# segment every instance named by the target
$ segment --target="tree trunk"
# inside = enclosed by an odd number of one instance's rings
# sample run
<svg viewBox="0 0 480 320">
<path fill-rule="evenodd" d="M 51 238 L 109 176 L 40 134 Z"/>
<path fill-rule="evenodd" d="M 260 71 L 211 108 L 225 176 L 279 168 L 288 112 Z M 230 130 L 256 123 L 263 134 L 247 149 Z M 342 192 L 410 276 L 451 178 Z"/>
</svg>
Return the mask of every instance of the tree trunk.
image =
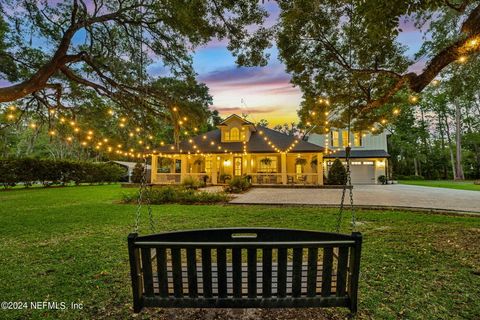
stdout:
<svg viewBox="0 0 480 320">
<path fill-rule="evenodd" d="M 418 168 L 418 164 L 416 156 L 413 160 L 414 160 L 414 164 L 415 176 L 418 176 L 419 175 Z"/>
<path fill-rule="evenodd" d="M 448 122 L 448 119 L 446 114 L 444 114 L 444 118 L 446 130 L 447 139 L 449 147 L 450 158 L 451 162 L 453 177 L 455 181 L 456 179 L 455 161 L 453 153 L 453 147 L 451 138 L 450 134 L 450 130 Z"/>
<path fill-rule="evenodd" d="M 455 111 L 456 129 L 456 167 L 455 165 L 456 173 L 456 180 L 464 180 L 464 176 L 462 164 L 462 156 L 461 135 L 462 132 L 461 127 L 461 109 L 457 102 Z"/>
<path fill-rule="evenodd" d="M 444 128 L 442 123 L 441 114 L 442 113 L 438 112 L 438 126 L 441 139 L 442 160 L 443 164 L 442 165 L 443 173 L 443 177 L 444 179 L 448 179 L 447 165 L 447 160 L 444 156 L 445 146 L 445 139 Z"/>
</svg>

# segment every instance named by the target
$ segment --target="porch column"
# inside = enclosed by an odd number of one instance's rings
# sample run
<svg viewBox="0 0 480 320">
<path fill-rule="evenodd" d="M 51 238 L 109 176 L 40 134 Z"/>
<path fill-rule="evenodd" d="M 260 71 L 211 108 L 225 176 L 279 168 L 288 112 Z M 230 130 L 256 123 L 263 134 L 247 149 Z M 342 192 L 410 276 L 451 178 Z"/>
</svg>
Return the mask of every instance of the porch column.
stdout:
<svg viewBox="0 0 480 320">
<path fill-rule="evenodd" d="M 247 154 L 246 157 L 247 164 L 246 168 L 246 172 L 244 173 L 248 174 L 251 174 L 252 173 L 251 158 L 252 160 L 251 155 L 252 154 Z"/>
<path fill-rule="evenodd" d="M 187 155 L 183 155 L 183 153 L 180 158 L 181 162 L 181 169 L 180 182 L 182 183 L 186 177 L 188 173 L 187 170 Z"/>
<path fill-rule="evenodd" d="M 287 183 L 287 159 L 286 154 L 287 153 L 283 152 L 281 154 L 281 172 L 282 184 L 286 185 Z"/>
<path fill-rule="evenodd" d="M 152 154 L 151 159 L 151 172 L 150 183 L 154 184 L 157 180 L 157 176 L 158 160 L 158 155 L 156 155 Z"/>
<path fill-rule="evenodd" d="M 323 153 L 318 153 L 317 156 L 317 169 L 318 181 L 318 185 L 322 185 L 324 184 L 323 177 L 323 169 L 324 171 L 323 162 Z"/>
<path fill-rule="evenodd" d="M 212 184 L 215 185 L 218 183 L 218 162 L 217 158 L 218 156 L 214 154 L 213 156 L 212 154 L 212 163 L 211 176 Z"/>
</svg>

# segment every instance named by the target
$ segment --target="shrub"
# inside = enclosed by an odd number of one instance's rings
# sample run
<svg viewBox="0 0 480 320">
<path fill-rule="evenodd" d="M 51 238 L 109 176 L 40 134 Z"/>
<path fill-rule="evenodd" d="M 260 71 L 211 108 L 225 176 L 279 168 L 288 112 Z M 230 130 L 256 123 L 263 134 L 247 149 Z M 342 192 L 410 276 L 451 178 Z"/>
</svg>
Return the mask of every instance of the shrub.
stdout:
<svg viewBox="0 0 480 320">
<path fill-rule="evenodd" d="M 141 163 L 137 163 L 132 171 L 131 178 L 131 182 L 136 183 L 141 183 L 144 173 L 144 165 Z"/>
<path fill-rule="evenodd" d="M 182 187 L 178 187 L 166 186 L 166 187 L 150 189 L 146 190 L 143 197 L 147 203 L 154 204 L 176 203 L 185 204 L 210 204 L 222 202 L 226 202 L 229 200 L 229 196 L 223 192 L 219 193 L 199 192 L 192 189 L 186 189 Z M 136 203 L 138 200 L 139 192 L 132 194 L 123 194 L 122 199 L 123 203 Z"/>
<path fill-rule="evenodd" d="M 327 179 L 327 184 L 330 185 L 343 185 L 345 184 L 347 179 L 347 175 L 346 170 L 342 163 L 339 159 L 336 159 L 332 165 L 329 171 Z"/>
<path fill-rule="evenodd" d="M 399 180 L 424 180 L 424 178 L 423 176 L 409 175 L 396 175 L 396 179 Z"/>
<path fill-rule="evenodd" d="M 377 179 L 379 183 L 382 183 L 380 184 L 385 185 L 387 182 L 387 177 L 384 175 L 380 175 Z"/>
<path fill-rule="evenodd" d="M 227 188 L 226 186 L 226 191 L 232 193 L 239 193 L 249 189 L 251 185 L 245 177 L 234 177 L 228 184 Z"/>
<path fill-rule="evenodd" d="M 46 160 L 38 161 L 37 166 L 37 172 L 36 172 L 38 180 L 46 187 L 59 183 L 62 177 L 61 172 L 57 168 L 57 163 L 53 160 Z"/>
<path fill-rule="evenodd" d="M 2 184 L 4 188 L 13 187 L 16 185 L 17 180 L 15 172 L 15 169 L 13 165 L 13 162 L 8 160 L 0 160 L 0 183 Z"/>
<path fill-rule="evenodd" d="M 226 174 L 224 173 L 220 175 L 219 178 L 220 182 L 223 183 L 228 183 L 229 180 L 231 180 L 231 176 L 230 174 Z"/>
<path fill-rule="evenodd" d="M 191 189 L 196 190 L 200 187 L 202 187 L 206 184 L 203 182 L 202 182 L 195 178 L 190 176 L 187 176 L 182 182 L 183 187 L 184 187 L 187 189 Z"/>
</svg>

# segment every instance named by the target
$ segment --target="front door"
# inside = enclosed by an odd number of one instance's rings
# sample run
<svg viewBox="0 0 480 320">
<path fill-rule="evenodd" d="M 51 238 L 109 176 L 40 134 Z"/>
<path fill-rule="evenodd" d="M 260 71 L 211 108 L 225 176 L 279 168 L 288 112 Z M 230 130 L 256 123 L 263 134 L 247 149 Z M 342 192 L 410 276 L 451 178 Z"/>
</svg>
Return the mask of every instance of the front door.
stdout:
<svg viewBox="0 0 480 320">
<path fill-rule="evenodd" d="M 234 176 L 241 176 L 242 174 L 242 158 L 240 157 L 234 157 Z"/>
</svg>

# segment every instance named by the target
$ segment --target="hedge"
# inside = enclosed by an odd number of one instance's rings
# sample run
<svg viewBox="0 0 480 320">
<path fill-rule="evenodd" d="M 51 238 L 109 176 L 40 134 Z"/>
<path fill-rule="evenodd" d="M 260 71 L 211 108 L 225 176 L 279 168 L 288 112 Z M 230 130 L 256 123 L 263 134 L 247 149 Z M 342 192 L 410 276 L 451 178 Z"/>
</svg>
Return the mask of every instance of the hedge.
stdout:
<svg viewBox="0 0 480 320">
<path fill-rule="evenodd" d="M 51 185 L 58 184 L 66 185 L 71 182 L 76 184 L 87 183 L 108 183 L 120 181 L 121 178 L 126 175 L 126 169 L 114 163 L 90 162 L 86 162 L 62 160 L 39 159 L 27 158 L 19 159 L 6 159 L 0 160 L 0 184 L 6 188 L 15 186 L 16 184 L 21 183 L 27 188 L 35 183 L 41 183 L 46 187 Z"/>
<path fill-rule="evenodd" d="M 224 192 L 215 193 L 207 192 L 201 192 L 191 189 L 187 189 L 181 186 L 176 187 L 172 186 L 166 186 L 166 187 L 147 189 L 143 195 L 144 203 L 155 204 L 177 203 L 182 204 L 206 204 L 225 203 L 229 201 L 230 197 Z M 139 192 L 129 194 L 122 194 L 122 203 L 137 203 L 139 198 Z"/>
</svg>

